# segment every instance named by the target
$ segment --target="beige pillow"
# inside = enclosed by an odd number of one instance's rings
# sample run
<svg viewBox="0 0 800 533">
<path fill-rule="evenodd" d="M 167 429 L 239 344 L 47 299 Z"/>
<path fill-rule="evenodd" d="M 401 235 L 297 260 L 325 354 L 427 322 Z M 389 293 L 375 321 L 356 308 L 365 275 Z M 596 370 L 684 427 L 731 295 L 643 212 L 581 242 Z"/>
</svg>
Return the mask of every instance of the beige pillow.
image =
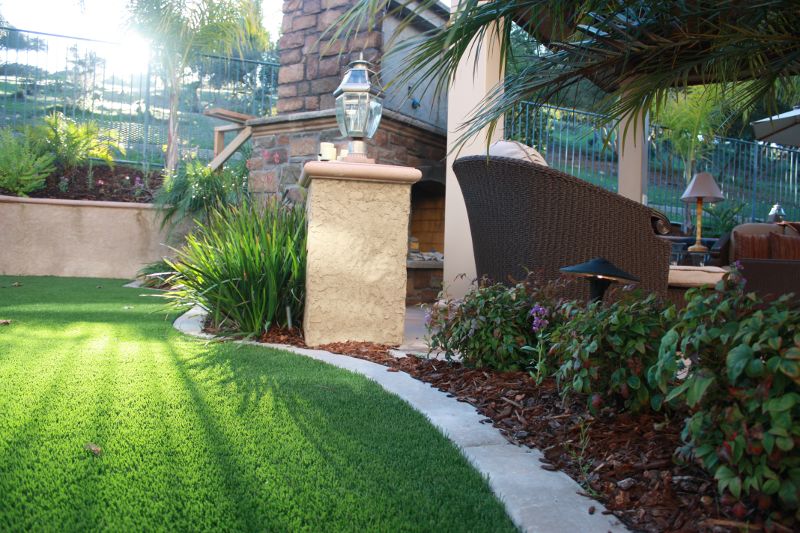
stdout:
<svg viewBox="0 0 800 533">
<path fill-rule="evenodd" d="M 548 166 L 547 162 L 538 151 L 531 147 L 516 141 L 499 140 L 492 144 L 489 148 L 488 155 L 492 156 L 512 158 L 526 160 L 544 166 Z"/>
</svg>

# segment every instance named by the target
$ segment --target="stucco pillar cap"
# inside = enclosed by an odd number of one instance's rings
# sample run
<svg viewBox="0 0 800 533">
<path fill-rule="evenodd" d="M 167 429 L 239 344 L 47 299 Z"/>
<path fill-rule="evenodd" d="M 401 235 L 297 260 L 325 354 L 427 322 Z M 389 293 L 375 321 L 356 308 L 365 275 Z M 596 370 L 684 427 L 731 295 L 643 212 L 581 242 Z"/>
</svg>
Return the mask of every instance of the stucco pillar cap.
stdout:
<svg viewBox="0 0 800 533">
<path fill-rule="evenodd" d="M 421 171 L 414 168 L 401 166 L 337 161 L 310 161 L 305 164 L 300 179 L 300 185 L 307 187 L 312 179 L 324 179 L 349 180 L 382 183 L 405 184 L 413 184 L 420 180 L 422 176 Z"/>
</svg>

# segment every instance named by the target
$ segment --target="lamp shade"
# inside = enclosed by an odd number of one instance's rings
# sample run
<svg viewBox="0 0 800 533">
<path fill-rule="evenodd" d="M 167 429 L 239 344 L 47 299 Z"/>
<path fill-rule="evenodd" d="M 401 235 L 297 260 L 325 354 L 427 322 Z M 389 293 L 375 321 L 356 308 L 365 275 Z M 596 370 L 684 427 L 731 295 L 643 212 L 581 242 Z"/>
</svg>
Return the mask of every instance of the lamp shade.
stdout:
<svg viewBox="0 0 800 533">
<path fill-rule="evenodd" d="M 577 277 L 585 277 L 605 279 L 620 282 L 639 282 L 638 278 L 620 269 L 609 261 L 603 258 L 595 258 L 587 262 L 576 265 L 561 268 L 560 272 Z"/>
<path fill-rule="evenodd" d="M 725 199 L 723 194 L 710 173 L 706 172 L 701 172 L 694 176 L 680 199 L 685 202 L 693 202 L 701 198 L 704 203 L 712 203 L 721 201 Z"/>
</svg>

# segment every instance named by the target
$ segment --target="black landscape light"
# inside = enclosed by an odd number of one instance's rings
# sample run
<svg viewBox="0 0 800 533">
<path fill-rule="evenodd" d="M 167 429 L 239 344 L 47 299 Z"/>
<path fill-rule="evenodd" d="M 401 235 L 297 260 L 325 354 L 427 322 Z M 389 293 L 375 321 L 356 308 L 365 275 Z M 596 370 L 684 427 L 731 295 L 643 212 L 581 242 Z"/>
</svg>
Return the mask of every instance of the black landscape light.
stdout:
<svg viewBox="0 0 800 533">
<path fill-rule="evenodd" d="M 606 259 L 597 257 L 587 262 L 576 265 L 561 268 L 560 272 L 572 276 L 589 278 L 590 282 L 590 302 L 601 301 L 605 292 L 612 282 L 638 282 L 639 279 L 620 269 Z"/>
</svg>

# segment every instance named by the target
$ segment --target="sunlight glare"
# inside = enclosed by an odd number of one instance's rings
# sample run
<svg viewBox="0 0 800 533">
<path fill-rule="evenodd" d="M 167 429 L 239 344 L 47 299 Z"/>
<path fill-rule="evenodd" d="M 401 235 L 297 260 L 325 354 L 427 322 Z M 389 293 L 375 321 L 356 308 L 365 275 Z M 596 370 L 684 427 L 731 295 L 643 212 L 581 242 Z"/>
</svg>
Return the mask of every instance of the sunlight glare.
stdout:
<svg viewBox="0 0 800 533">
<path fill-rule="evenodd" d="M 151 53 L 150 42 L 147 40 L 133 33 L 127 33 L 119 46 L 108 49 L 107 63 L 113 72 L 124 74 L 138 74 L 147 72 Z"/>
</svg>

